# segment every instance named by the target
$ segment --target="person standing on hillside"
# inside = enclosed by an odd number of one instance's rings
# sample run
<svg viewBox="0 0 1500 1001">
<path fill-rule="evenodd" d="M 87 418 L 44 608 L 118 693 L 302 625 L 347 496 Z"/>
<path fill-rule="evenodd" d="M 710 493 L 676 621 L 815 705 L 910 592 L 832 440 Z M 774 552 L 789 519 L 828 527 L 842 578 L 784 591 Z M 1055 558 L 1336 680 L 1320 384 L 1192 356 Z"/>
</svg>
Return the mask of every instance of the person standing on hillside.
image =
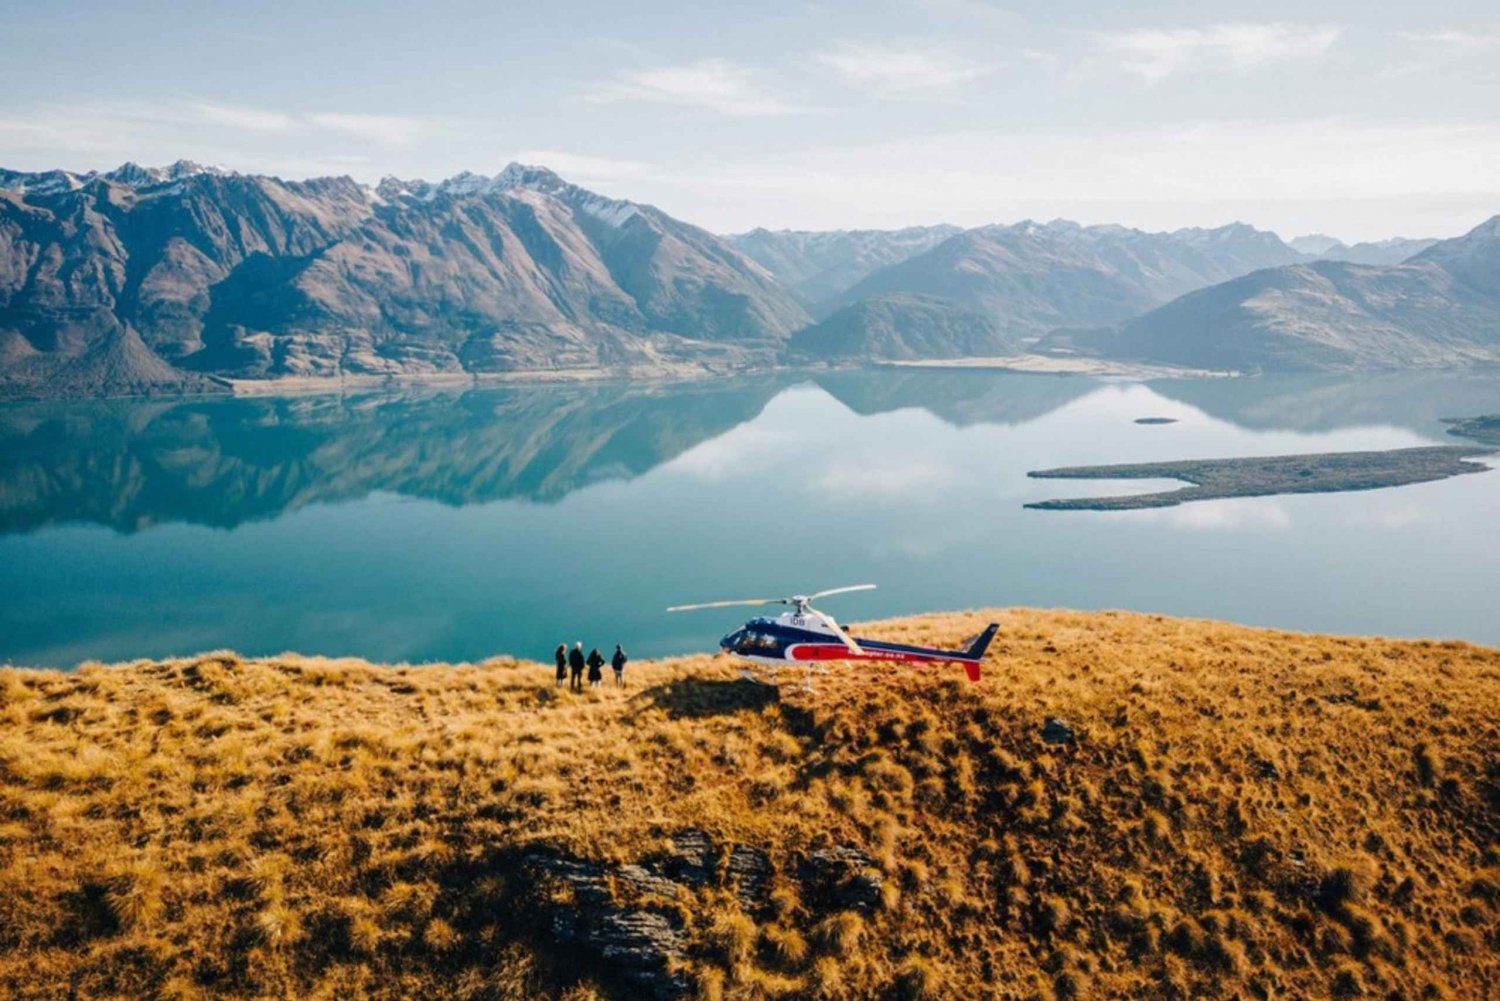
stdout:
<svg viewBox="0 0 1500 1001">
<path fill-rule="evenodd" d="M 556 687 L 562 687 L 566 679 L 568 667 L 567 648 L 565 643 L 560 643 L 555 651 L 556 671 Z"/>
<path fill-rule="evenodd" d="M 600 687 L 602 683 L 602 667 L 605 661 L 597 648 L 592 648 L 587 660 L 589 687 L 594 688 Z"/>
<path fill-rule="evenodd" d="M 571 690 L 582 691 L 582 679 L 585 662 L 581 641 L 577 641 L 568 656 L 568 661 L 571 672 Z"/>
<path fill-rule="evenodd" d="M 615 681 L 617 686 L 623 686 L 623 672 L 628 659 L 620 644 L 617 644 L 611 662 Z"/>
</svg>

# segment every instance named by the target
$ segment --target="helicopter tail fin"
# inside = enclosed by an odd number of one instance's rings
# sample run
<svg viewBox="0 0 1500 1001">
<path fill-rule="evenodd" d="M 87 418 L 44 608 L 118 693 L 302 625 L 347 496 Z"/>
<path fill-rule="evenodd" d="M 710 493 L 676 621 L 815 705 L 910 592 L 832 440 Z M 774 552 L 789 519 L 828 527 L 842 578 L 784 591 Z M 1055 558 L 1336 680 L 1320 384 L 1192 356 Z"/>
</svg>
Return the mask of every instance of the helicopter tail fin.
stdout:
<svg viewBox="0 0 1500 1001">
<path fill-rule="evenodd" d="M 963 665 L 970 682 L 976 682 L 980 681 L 980 671 L 982 659 L 999 628 L 998 623 L 991 623 L 970 645 L 964 654 Z"/>
</svg>

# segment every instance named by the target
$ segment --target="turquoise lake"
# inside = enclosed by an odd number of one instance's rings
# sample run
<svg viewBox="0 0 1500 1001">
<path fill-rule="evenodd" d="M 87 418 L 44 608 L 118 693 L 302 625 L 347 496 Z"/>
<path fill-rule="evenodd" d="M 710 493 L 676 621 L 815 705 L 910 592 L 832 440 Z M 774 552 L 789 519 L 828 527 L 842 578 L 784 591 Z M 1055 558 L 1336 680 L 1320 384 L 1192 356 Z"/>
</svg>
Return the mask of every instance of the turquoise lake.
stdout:
<svg viewBox="0 0 1500 1001">
<path fill-rule="evenodd" d="M 545 660 L 558 642 L 624 646 L 636 657 L 705 650 L 747 617 L 739 610 L 666 615 L 668 604 L 800 592 L 870 580 L 879 591 L 831 598 L 823 608 L 846 622 L 931 610 L 1010 605 L 1133 609 L 1303 630 L 1500 641 L 1500 471 L 1378 491 L 1201 502 L 1166 509 L 1115 513 L 1026 511 L 1028 500 L 1148 490 L 1152 483 L 1028 480 L 1026 472 L 1052 466 L 1455 444 L 1438 418 L 1500 412 L 1500 374 L 1164 380 L 1143 383 L 990 372 L 876 371 L 761 377 L 675 385 L 607 384 L 271 397 L 0 404 L 0 662 L 48 667 L 229 648 L 253 655 L 292 651 L 393 661 L 474 660 L 506 652 Z M 1173 425 L 1138 426 L 1140 417 L 1175 417 Z"/>
</svg>

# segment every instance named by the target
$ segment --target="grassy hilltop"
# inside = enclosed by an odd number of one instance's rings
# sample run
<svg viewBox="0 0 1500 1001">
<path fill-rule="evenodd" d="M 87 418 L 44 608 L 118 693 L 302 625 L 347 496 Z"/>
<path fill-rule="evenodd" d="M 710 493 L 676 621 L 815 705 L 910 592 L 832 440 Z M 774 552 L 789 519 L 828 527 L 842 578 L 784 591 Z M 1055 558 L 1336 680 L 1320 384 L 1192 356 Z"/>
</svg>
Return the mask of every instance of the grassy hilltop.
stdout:
<svg viewBox="0 0 1500 1001">
<path fill-rule="evenodd" d="M 995 617 L 1003 624 L 978 686 L 955 669 L 834 672 L 812 693 L 745 684 L 723 657 L 632 664 L 627 688 L 577 696 L 553 689 L 550 666 L 501 659 L 474 666 L 387 667 L 288 656 L 249 661 L 227 654 L 54 673 L 0 670 L 0 997 L 715 997 L 1485 998 L 1500 978 L 1500 652 L 1464 644 L 1308 636 L 1141 615 L 1010 611 L 925 617 L 860 627 L 871 636 L 951 646 Z"/>
</svg>

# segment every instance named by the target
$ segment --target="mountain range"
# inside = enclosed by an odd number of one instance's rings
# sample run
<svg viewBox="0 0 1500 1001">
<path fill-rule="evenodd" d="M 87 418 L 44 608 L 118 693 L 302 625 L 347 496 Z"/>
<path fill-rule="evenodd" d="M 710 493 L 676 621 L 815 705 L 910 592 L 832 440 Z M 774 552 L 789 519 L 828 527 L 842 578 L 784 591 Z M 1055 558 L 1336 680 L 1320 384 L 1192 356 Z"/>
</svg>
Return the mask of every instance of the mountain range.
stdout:
<svg viewBox="0 0 1500 1001">
<path fill-rule="evenodd" d="M 589 371 L 723 371 L 809 361 L 850 362 L 1046 352 L 1239 371 L 1488 364 L 1497 351 L 1497 251 L 1484 226 L 1457 241 L 1396 240 L 1350 246 L 1316 234 L 1288 242 L 1245 224 L 1161 232 L 1056 220 L 964 229 L 945 225 L 882 231 L 767 231 L 717 236 L 651 206 L 592 193 L 541 167 L 512 164 L 493 177 L 466 173 L 435 182 L 389 178 L 370 188 L 344 176 L 292 182 L 181 162 L 159 169 L 128 163 L 105 173 L 0 171 L 0 396 L 124 395 L 225 390 L 238 380 Z"/>
<path fill-rule="evenodd" d="M 1053 354 L 1077 353 L 1114 359 L 1250 372 L 1265 371 L 1427 368 L 1500 364 L 1500 219 L 1498 215 L 1461 237 L 1435 243 L 1400 265 L 1370 266 L 1338 261 L 1321 261 L 1266 269 L 1185 295 L 1168 304 L 1111 328 L 1053 332 L 1038 347 Z"/>
<path fill-rule="evenodd" d="M 183 163 L 157 171 L 128 165 L 102 175 L 0 173 L 0 383 L 10 395 L 112 394 L 209 389 L 226 378 L 488 372 L 657 366 L 675 361 L 727 367 L 770 361 L 786 337 L 809 320 L 802 306 L 768 274 L 717 237 L 649 206 L 604 198 L 565 182 L 548 170 L 512 164 L 493 178 L 465 174 L 437 183 L 388 179 L 372 190 L 343 177 L 297 182 L 217 171 Z"/>
<path fill-rule="evenodd" d="M 1348 245 L 1337 239 L 1323 234 L 1312 234 L 1295 238 L 1287 242 L 1290 247 L 1313 259 L 1338 260 L 1371 265 L 1392 265 L 1402 263 L 1436 243 L 1437 239 L 1423 238 L 1393 238 L 1381 241 L 1365 242 Z"/>
</svg>

